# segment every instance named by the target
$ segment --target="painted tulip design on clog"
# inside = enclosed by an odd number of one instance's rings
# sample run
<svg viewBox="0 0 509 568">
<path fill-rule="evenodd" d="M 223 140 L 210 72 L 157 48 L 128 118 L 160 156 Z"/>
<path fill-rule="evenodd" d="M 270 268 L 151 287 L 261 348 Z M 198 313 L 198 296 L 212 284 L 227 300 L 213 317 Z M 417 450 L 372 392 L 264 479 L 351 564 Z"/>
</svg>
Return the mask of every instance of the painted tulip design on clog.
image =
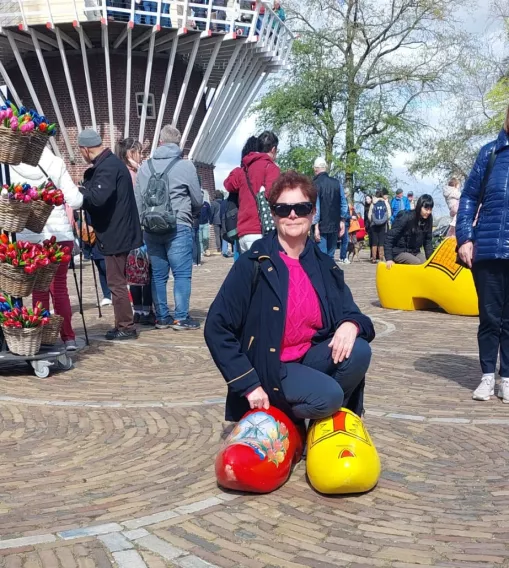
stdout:
<svg viewBox="0 0 509 568">
<path fill-rule="evenodd" d="M 285 414 L 272 406 L 269 410 L 251 410 L 236 424 L 216 459 L 215 467 L 218 484 L 227 489 L 258 493 L 268 493 L 278 488 L 286 482 L 290 474 L 292 465 L 300 460 L 303 448 L 303 438 L 302 433 Z"/>
</svg>

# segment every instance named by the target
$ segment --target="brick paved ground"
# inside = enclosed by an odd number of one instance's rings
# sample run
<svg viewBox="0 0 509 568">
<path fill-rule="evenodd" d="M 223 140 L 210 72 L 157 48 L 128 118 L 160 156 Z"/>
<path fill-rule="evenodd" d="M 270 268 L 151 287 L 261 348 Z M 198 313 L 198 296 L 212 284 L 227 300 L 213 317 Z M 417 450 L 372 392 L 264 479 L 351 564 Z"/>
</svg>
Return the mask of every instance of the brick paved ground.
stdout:
<svg viewBox="0 0 509 568">
<path fill-rule="evenodd" d="M 99 321 L 92 292 L 90 265 L 86 265 L 86 314 L 93 345 L 78 356 L 75 369 L 40 380 L 26 373 L 26 366 L 3 368 L 0 381 L 0 568 L 145 568 L 218 566 L 226 568 L 372 566 L 403 568 L 426 565 L 448 567 L 509 566 L 509 475 L 508 462 L 509 409 L 497 400 L 474 404 L 470 394 L 478 379 L 474 319 L 427 312 L 409 313 L 382 310 L 378 305 L 374 283 L 375 268 L 365 261 L 344 269 L 359 306 L 373 318 L 378 333 L 367 388 L 367 424 L 383 461 L 382 479 L 375 491 L 360 497 L 338 498 L 318 496 L 306 483 L 304 464 L 299 464 L 287 485 L 268 496 L 227 495 L 215 485 L 213 463 L 223 432 L 224 385 L 209 356 L 201 333 L 146 330 L 137 343 L 113 345 L 100 339 L 112 321 L 111 310 Z M 202 319 L 231 261 L 212 257 L 194 273 L 193 315 Z"/>
</svg>

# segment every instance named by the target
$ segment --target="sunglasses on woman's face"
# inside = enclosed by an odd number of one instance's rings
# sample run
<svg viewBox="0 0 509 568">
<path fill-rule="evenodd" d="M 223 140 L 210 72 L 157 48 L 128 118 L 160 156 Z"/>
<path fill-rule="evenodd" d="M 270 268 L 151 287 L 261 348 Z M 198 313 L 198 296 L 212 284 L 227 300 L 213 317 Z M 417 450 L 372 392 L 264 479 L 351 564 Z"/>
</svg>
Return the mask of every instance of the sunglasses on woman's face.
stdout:
<svg viewBox="0 0 509 568">
<path fill-rule="evenodd" d="M 274 214 L 279 217 L 289 217 L 293 209 L 297 217 L 305 217 L 310 215 L 313 210 L 313 204 L 310 202 L 301 202 L 299 203 L 290 204 L 284 203 L 277 203 L 271 206 L 271 209 Z"/>
</svg>

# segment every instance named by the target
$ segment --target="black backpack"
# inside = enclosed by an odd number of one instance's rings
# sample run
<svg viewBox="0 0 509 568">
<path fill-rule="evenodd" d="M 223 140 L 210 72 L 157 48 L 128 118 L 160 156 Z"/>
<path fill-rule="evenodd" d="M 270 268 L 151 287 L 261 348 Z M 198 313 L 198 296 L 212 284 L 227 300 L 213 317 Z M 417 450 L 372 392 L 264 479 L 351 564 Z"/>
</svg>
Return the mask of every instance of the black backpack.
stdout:
<svg viewBox="0 0 509 568">
<path fill-rule="evenodd" d="M 222 239 L 232 244 L 238 239 L 238 232 L 237 228 L 238 218 L 238 201 L 231 194 L 226 202 L 226 206 L 221 221 L 221 231 Z"/>
<path fill-rule="evenodd" d="M 169 183 L 168 174 L 174 166 L 181 158 L 177 157 L 170 162 L 163 172 L 157 173 L 153 167 L 152 158 L 147 162 L 151 173 L 146 189 L 142 193 L 142 211 L 140 220 L 143 229 L 149 233 L 164 234 L 175 230 L 177 225 L 176 217 L 171 204 L 171 199 L 169 191 Z"/>
</svg>

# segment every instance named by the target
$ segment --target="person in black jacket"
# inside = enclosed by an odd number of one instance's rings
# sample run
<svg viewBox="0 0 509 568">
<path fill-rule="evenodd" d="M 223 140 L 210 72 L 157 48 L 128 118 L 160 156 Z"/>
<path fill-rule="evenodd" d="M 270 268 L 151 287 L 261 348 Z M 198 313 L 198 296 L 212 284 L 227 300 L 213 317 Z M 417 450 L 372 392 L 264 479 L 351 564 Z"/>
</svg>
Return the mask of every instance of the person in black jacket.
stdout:
<svg viewBox="0 0 509 568">
<path fill-rule="evenodd" d="M 396 217 L 393 225 L 386 238 L 385 247 L 386 266 L 389 270 L 396 263 L 417 265 L 422 264 L 433 254 L 432 235 L 433 220 L 432 213 L 434 203 L 433 199 L 429 194 L 424 194 L 418 200 L 414 211 L 400 211 Z M 423 255 L 420 248 L 424 248 L 424 255 Z"/>
<path fill-rule="evenodd" d="M 267 409 L 273 404 L 294 420 L 315 419 L 330 416 L 343 406 L 362 416 L 364 381 L 371 357 L 370 343 L 376 334 L 370 318 L 360 312 L 344 279 L 343 272 L 329 256 L 322 253 L 308 236 L 318 195 L 310 179 L 294 172 L 286 172 L 273 184 L 269 200 L 277 229 L 254 243 L 233 266 L 209 310 L 205 328 L 205 339 L 214 360 L 227 383 L 226 420 L 237 421 L 251 408 Z"/>
<path fill-rule="evenodd" d="M 107 279 L 111 291 L 115 318 L 115 328 L 107 332 L 106 338 L 110 340 L 137 339 L 137 334 L 133 319 L 132 307 L 128 297 L 127 282 L 125 273 L 127 257 L 130 251 L 139 248 L 143 243 L 142 235 L 131 176 L 125 164 L 107 148 L 103 148 L 101 136 L 93 130 L 87 129 L 81 132 L 78 138 L 78 143 L 83 159 L 92 166 L 86 170 L 81 191 L 83 195 L 83 208 L 88 212 L 95 231 L 99 250 L 105 256 Z"/>
<path fill-rule="evenodd" d="M 343 190 L 339 181 L 329 176 L 327 172 L 327 164 L 324 158 L 318 157 L 314 163 L 314 168 L 315 176 L 313 180 L 315 186 L 320 200 L 320 217 L 316 226 L 315 224 L 315 239 L 321 251 L 333 258 L 337 247 L 338 236 L 342 237 L 345 232 L 345 221 L 348 216 L 348 204 Z"/>
</svg>

